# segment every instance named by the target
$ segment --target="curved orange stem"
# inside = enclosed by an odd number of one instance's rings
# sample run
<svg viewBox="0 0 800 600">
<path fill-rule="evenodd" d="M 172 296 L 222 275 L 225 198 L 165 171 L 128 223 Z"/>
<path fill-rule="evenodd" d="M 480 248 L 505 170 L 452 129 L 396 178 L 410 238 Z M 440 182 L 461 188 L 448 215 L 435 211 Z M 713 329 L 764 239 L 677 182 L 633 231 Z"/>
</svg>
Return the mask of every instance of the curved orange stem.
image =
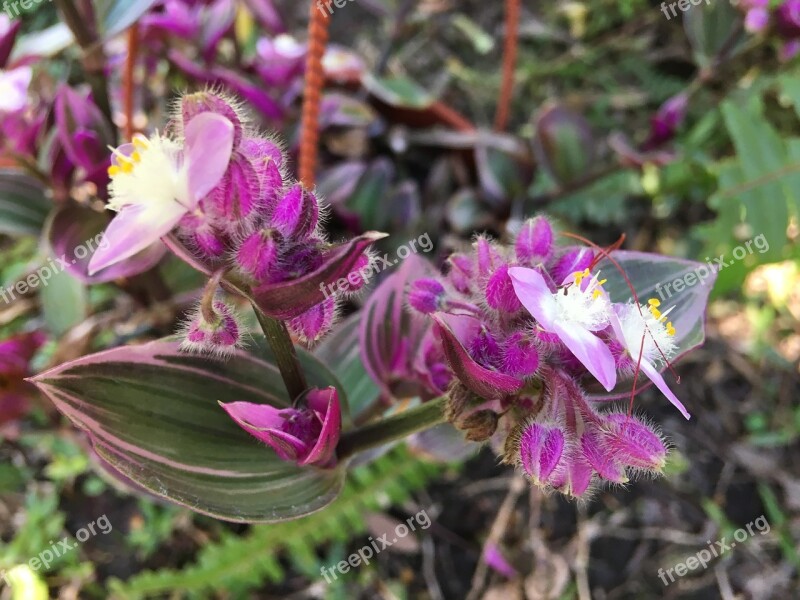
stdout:
<svg viewBox="0 0 800 600">
<path fill-rule="evenodd" d="M 501 131 L 505 130 L 509 117 L 514 85 L 514 72 L 516 64 L 518 45 L 518 38 L 521 0 L 506 0 L 505 38 L 503 54 L 503 67 L 501 91 L 495 121 L 495 131 Z"/>
<path fill-rule="evenodd" d="M 306 188 L 311 189 L 315 183 L 315 175 L 318 156 L 319 134 L 319 117 L 322 91 L 324 84 L 324 71 L 322 62 L 328 39 L 328 28 L 330 20 L 330 14 L 326 12 L 323 6 L 312 0 L 310 11 L 309 34 L 309 46 L 306 66 L 301 134 L 299 165 L 299 179 Z"/>
</svg>

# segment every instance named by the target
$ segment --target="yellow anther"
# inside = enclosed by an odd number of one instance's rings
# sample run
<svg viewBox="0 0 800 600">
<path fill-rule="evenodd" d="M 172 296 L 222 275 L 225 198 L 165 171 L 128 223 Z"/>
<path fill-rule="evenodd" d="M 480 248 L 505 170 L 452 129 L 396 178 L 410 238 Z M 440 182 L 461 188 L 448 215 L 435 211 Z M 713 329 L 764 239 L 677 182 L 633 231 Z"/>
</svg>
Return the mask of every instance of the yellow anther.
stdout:
<svg viewBox="0 0 800 600">
<path fill-rule="evenodd" d="M 670 336 L 674 336 L 676 333 L 676 331 L 672 323 L 673 322 L 668 322 L 666 325 L 667 334 Z"/>
<path fill-rule="evenodd" d="M 650 311 L 654 318 L 659 319 L 661 318 L 662 314 L 655 306 L 651 306 Z"/>
<path fill-rule="evenodd" d="M 648 304 L 653 307 L 659 307 L 661 304 L 659 300 L 654 298 L 652 298 L 648 300 Z"/>
<path fill-rule="evenodd" d="M 148 148 L 148 144 L 145 138 L 141 136 L 135 136 L 132 141 L 134 147 L 140 150 L 144 150 Z"/>
<path fill-rule="evenodd" d="M 596 299 L 600 297 L 602 293 L 603 292 L 599 289 L 595 289 L 592 294 L 594 299 Z"/>
<path fill-rule="evenodd" d="M 134 167 L 132 163 L 127 161 L 121 163 L 120 167 L 123 173 L 129 174 L 132 173 Z"/>
<path fill-rule="evenodd" d="M 583 272 L 575 272 L 574 275 L 574 280 L 577 285 L 580 285 L 582 281 L 585 276 Z"/>
<path fill-rule="evenodd" d="M 134 151 L 130 156 L 131 160 L 135 163 L 139 163 L 141 160 L 141 155 L 138 151 Z"/>
<path fill-rule="evenodd" d="M 108 168 L 108 172 L 109 176 L 113 177 L 119 174 L 121 171 L 120 167 L 116 166 L 117 165 L 113 165 Z"/>
<path fill-rule="evenodd" d="M 597 285 L 602 285 L 606 283 L 607 281 L 607 279 L 603 279 L 597 283 L 599 284 Z"/>
</svg>

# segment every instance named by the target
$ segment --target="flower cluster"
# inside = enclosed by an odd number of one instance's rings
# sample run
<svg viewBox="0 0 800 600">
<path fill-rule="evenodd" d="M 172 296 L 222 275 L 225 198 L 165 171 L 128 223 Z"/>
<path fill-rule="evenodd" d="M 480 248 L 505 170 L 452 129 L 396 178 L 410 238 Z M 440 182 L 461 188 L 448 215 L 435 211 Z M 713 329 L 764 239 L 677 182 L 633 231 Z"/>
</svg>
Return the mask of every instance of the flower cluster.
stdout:
<svg viewBox="0 0 800 600">
<path fill-rule="evenodd" d="M 739 8 L 745 11 L 745 28 L 752 33 L 765 32 L 772 26 L 779 37 L 784 41 L 780 51 L 780 58 L 785 61 L 790 60 L 800 52 L 800 0 L 784 0 L 779 3 L 771 3 L 767 0 L 742 0 L 739 4 Z"/>
<path fill-rule="evenodd" d="M 623 483 L 633 471 L 657 472 L 662 468 L 667 451 L 660 436 L 648 425 L 623 413 L 602 413 L 595 409 L 578 383 L 586 378 L 596 379 L 608 392 L 616 388 L 618 376 L 643 372 L 688 419 L 690 415 L 668 387 L 658 370 L 674 356 L 676 348 L 669 308 L 662 311 L 659 301 L 613 303 L 603 286 L 607 282 L 595 271 L 595 253 L 587 248 L 555 249 L 552 226 L 541 216 L 526 222 L 510 248 L 504 248 L 481 236 L 476 240 L 473 253 L 449 256 L 447 275 L 413 280 L 407 291 L 407 302 L 414 311 L 428 315 L 434 324 L 422 347 L 437 392 L 448 390 L 447 417 L 473 441 L 490 440 L 507 461 L 520 465 L 537 484 L 581 497 L 595 480 Z"/>
<path fill-rule="evenodd" d="M 344 262 L 320 229 L 320 204 L 314 193 L 285 177 L 283 151 L 277 143 L 250 130 L 239 106 L 214 92 L 206 91 L 184 96 L 169 129 L 172 135 L 156 133 L 148 137 L 138 133 L 131 142 L 114 150 L 108 173 L 111 179 L 109 208 L 118 212 L 106 231 L 107 245 L 95 254 L 89 266 L 90 274 L 131 257 L 176 229 L 178 238 L 208 270 L 230 269 L 239 282 L 257 298 L 264 296 L 269 299 L 274 290 L 323 269 L 335 259 L 337 270 L 324 271 L 329 278 L 359 270 L 368 260 L 363 244 L 353 247 L 349 260 Z M 185 347 L 209 353 L 226 352 L 239 342 L 239 330 L 228 308 L 212 318 L 216 305 L 210 301 L 189 323 Z M 316 341 L 332 326 L 336 312 L 336 298 L 311 298 L 283 309 L 279 317 L 287 319 L 289 328 L 301 340 Z M 218 327 L 224 327 L 224 335 L 217 334 Z"/>
</svg>

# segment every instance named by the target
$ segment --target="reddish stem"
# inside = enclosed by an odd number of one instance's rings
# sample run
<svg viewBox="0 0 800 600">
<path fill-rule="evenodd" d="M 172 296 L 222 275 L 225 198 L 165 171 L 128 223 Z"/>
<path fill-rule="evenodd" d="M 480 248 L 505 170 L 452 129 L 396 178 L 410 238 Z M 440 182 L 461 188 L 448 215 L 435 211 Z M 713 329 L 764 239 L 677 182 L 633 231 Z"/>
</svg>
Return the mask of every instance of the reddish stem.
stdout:
<svg viewBox="0 0 800 600">
<path fill-rule="evenodd" d="M 134 82 L 135 68 L 137 59 L 139 42 L 138 24 L 133 24 L 128 31 L 128 54 L 125 67 L 123 83 L 124 97 L 125 127 L 125 138 L 130 141 L 136 132 L 134 126 Z"/>
<path fill-rule="evenodd" d="M 521 0 L 506 0 L 505 36 L 503 55 L 503 63 L 502 84 L 500 97 L 495 120 L 495 131 L 505 131 L 509 116 L 514 84 L 514 72 L 516 64 L 518 45 L 518 38 Z"/>
<path fill-rule="evenodd" d="M 324 71 L 322 62 L 328 39 L 328 28 L 331 16 L 316 2 L 312 0 L 310 5 L 309 44 L 305 76 L 304 95 L 299 162 L 299 177 L 302 184 L 309 189 L 314 188 L 319 142 L 319 117 L 322 91 L 324 84 Z"/>
</svg>

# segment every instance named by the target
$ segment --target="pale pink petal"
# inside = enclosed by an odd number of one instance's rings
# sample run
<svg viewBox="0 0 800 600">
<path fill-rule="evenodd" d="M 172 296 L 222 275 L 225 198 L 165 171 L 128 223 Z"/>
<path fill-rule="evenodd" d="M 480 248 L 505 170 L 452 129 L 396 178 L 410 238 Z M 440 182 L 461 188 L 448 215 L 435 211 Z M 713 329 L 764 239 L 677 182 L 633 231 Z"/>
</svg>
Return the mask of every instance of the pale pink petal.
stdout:
<svg viewBox="0 0 800 600">
<path fill-rule="evenodd" d="M 540 273 L 533 269 L 521 267 L 513 267 L 508 270 L 517 298 L 534 318 L 547 330 L 552 330 L 557 318 L 557 304 L 549 287 Z"/>
<path fill-rule="evenodd" d="M 158 210 L 145 205 L 133 205 L 123 208 L 111 222 L 104 233 L 103 240 L 88 265 L 88 272 L 90 276 L 111 265 L 131 257 L 156 242 L 174 228 L 186 212 L 186 208 L 176 202 L 172 202 Z"/>
<path fill-rule="evenodd" d="M 564 326 L 559 322 L 555 322 L 552 328 L 552 332 L 557 334 L 561 340 L 573 354 L 600 383 L 610 392 L 616 384 L 616 368 L 614 358 L 606 344 L 596 336 L 588 331 L 574 324 Z"/>
<path fill-rule="evenodd" d="M 642 360 L 640 367 L 641 371 L 643 372 L 682 414 L 687 420 L 691 418 L 691 415 L 685 407 L 669 388 L 661 375 L 655 367 L 646 361 Z"/>
<path fill-rule="evenodd" d="M 193 207 L 215 187 L 219 184 L 227 169 L 231 158 L 235 130 L 234 126 L 226 117 L 210 112 L 206 112 L 198 115 L 192 119 L 186 129 L 185 136 L 185 158 L 188 164 L 188 176 L 190 197 Z"/>
</svg>

